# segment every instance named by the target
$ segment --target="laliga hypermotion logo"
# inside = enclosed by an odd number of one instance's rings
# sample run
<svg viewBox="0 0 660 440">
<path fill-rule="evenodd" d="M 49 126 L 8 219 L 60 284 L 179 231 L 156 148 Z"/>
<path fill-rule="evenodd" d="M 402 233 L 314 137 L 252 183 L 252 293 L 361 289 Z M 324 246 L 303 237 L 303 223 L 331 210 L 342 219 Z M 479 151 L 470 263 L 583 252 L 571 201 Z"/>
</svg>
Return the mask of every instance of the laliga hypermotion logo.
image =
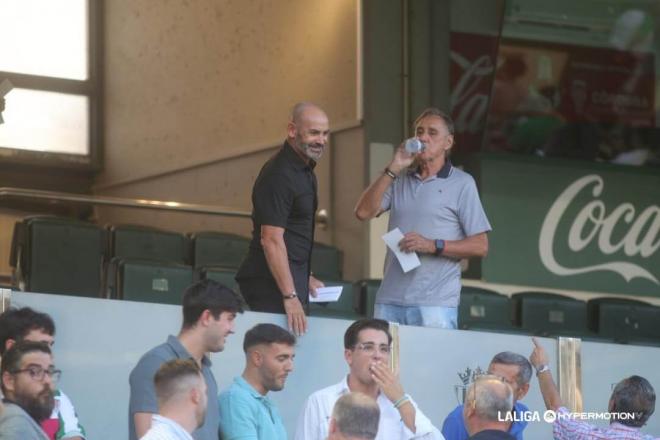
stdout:
<svg viewBox="0 0 660 440">
<path fill-rule="evenodd" d="M 542 263 L 551 272 L 557 275 L 566 276 L 602 271 L 611 271 L 620 275 L 628 282 L 635 278 L 643 278 L 656 284 L 660 284 L 657 278 L 645 268 L 627 261 L 612 261 L 604 263 L 572 268 L 562 266 L 556 259 L 553 250 L 553 246 L 557 229 L 568 207 L 582 190 L 592 186 L 592 195 L 595 199 L 586 204 L 574 219 L 569 231 L 568 244 L 571 251 L 580 252 L 595 239 L 602 254 L 608 256 L 622 250 L 626 256 L 632 257 L 638 255 L 645 259 L 651 256 L 660 248 L 660 206 L 654 205 L 647 207 L 636 216 L 635 207 L 630 203 L 623 203 L 608 213 L 603 201 L 597 199 L 603 191 L 604 185 L 603 179 L 597 175 L 587 175 L 573 182 L 555 201 L 544 219 L 539 239 L 539 250 Z M 615 227 L 622 223 L 627 224 L 629 229 L 619 241 L 613 242 L 612 233 Z"/>
</svg>

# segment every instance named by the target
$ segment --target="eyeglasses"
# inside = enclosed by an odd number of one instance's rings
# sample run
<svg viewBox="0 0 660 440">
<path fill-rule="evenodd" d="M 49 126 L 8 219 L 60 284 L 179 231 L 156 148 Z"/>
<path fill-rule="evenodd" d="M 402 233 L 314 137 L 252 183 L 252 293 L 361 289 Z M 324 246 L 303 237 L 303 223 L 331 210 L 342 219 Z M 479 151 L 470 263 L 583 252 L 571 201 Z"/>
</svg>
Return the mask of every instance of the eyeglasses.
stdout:
<svg viewBox="0 0 660 440">
<path fill-rule="evenodd" d="M 364 343 L 362 342 L 357 344 L 353 347 L 369 355 L 373 355 L 377 350 L 382 354 L 389 355 L 391 351 L 391 347 L 386 344 L 381 344 L 377 346 L 375 343 L 369 342 Z"/>
<path fill-rule="evenodd" d="M 17 370 L 13 371 L 13 374 L 24 373 L 28 373 L 31 379 L 37 381 L 43 381 L 46 374 L 50 377 L 53 382 L 57 382 L 60 379 L 62 372 L 61 370 L 50 367 L 52 368 L 45 369 L 39 366 L 31 366 L 24 369 Z"/>
</svg>

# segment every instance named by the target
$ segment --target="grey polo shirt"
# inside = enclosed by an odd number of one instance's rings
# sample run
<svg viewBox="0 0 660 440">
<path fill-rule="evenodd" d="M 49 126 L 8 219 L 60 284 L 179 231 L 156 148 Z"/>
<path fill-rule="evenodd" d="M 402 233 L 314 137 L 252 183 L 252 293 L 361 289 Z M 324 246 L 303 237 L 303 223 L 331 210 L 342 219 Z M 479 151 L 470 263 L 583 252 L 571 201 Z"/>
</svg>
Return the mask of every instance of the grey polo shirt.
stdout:
<svg viewBox="0 0 660 440">
<path fill-rule="evenodd" d="M 138 412 L 158 414 L 158 408 L 153 379 L 156 372 L 163 363 L 173 359 L 192 359 L 192 357 L 176 337 L 170 335 L 165 343 L 154 348 L 144 354 L 130 374 L 129 378 L 130 390 L 129 413 L 129 440 L 137 440 L 133 415 Z M 219 425 L 219 409 L 217 399 L 218 390 L 216 382 L 211 370 L 211 361 L 205 356 L 202 360 L 202 373 L 207 386 L 208 406 L 204 424 L 193 433 L 193 439 L 198 440 L 218 440 Z"/>
<path fill-rule="evenodd" d="M 474 179 L 467 173 L 452 166 L 448 160 L 444 167 L 435 175 L 423 180 L 416 171 L 409 171 L 401 174 L 390 186 L 384 195 L 381 205 L 381 209 L 390 211 L 388 231 L 398 227 L 403 233 L 414 232 L 431 239 L 458 240 L 481 233 L 490 231 L 491 227 L 481 204 Z M 431 306 L 458 307 L 461 285 L 460 279 L 461 273 L 459 260 L 427 254 L 418 254 L 421 261 L 421 266 L 406 273 L 402 271 L 401 266 L 392 252 L 388 250 L 385 261 L 383 282 L 377 294 L 376 303 L 406 306 Z"/>
</svg>

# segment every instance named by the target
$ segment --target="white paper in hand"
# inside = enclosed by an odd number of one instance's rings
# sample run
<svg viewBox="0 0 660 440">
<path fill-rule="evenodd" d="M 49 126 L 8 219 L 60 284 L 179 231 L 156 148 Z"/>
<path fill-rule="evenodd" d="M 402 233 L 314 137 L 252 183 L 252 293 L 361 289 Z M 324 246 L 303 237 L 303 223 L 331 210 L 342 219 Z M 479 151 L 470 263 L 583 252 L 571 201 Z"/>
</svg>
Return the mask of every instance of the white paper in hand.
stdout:
<svg viewBox="0 0 660 440">
<path fill-rule="evenodd" d="M 310 302 L 337 302 L 342 292 L 343 288 L 342 286 L 326 286 L 328 287 L 317 288 L 316 291 L 317 297 L 310 296 L 309 297 Z"/>
<path fill-rule="evenodd" d="M 410 253 L 406 253 L 400 250 L 399 243 L 404 237 L 403 233 L 397 227 L 384 235 L 382 237 L 388 247 L 395 255 L 401 266 L 402 270 L 406 273 L 415 268 L 421 265 L 418 255 L 414 252 Z"/>
</svg>

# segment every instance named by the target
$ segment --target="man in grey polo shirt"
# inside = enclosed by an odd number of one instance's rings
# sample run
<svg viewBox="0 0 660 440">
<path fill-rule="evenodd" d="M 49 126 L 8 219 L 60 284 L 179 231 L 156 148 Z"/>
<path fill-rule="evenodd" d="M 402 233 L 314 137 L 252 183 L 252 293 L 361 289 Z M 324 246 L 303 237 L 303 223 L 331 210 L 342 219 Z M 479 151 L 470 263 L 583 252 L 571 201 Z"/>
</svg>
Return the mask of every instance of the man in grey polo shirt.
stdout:
<svg viewBox="0 0 660 440">
<path fill-rule="evenodd" d="M 226 337 L 233 333 L 235 316 L 243 311 L 242 299 L 230 289 L 212 280 L 203 280 L 187 288 L 183 296 L 183 325 L 178 337 L 170 335 L 165 343 L 153 348 L 144 355 L 130 374 L 129 431 L 129 439 L 134 440 L 141 438 L 151 427 L 153 416 L 158 414 L 158 403 L 154 385 L 154 376 L 162 364 L 173 359 L 193 359 L 200 368 L 207 386 L 208 409 L 202 426 L 193 432 L 193 439 L 198 440 L 218 440 L 219 412 L 217 400 L 217 385 L 211 370 L 211 362 L 206 355 L 207 352 L 221 352 L 224 348 Z"/>
<path fill-rule="evenodd" d="M 406 152 L 402 142 L 387 168 L 362 194 L 354 211 L 360 220 L 368 220 L 390 210 L 388 230 L 399 228 L 404 235 L 398 246 L 405 252 L 418 252 L 422 265 L 405 274 L 394 255 L 388 250 L 385 262 L 384 278 L 376 298 L 374 317 L 403 324 L 456 329 L 461 286 L 460 259 L 472 257 L 484 257 L 488 251 L 487 233 L 491 228 L 480 201 L 474 180 L 469 174 L 453 166 L 448 158 L 454 139 L 453 121 L 446 114 L 436 108 L 428 108 L 415 120 L 415 135 L 425 146 L 423 151 L 414 155 Z"/>
</svg>

